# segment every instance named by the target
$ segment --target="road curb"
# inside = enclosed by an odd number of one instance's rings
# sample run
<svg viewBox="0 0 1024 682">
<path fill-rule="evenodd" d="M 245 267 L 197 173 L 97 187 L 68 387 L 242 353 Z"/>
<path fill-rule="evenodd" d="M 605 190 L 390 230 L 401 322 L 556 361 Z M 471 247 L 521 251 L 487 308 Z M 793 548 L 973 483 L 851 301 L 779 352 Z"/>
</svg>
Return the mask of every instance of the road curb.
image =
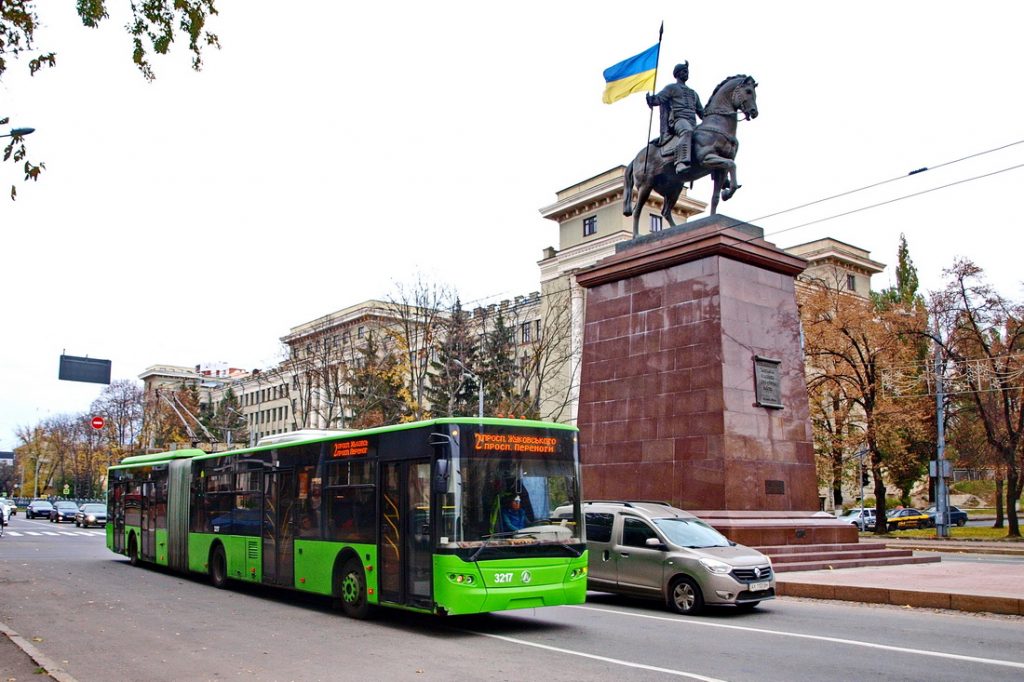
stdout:
<svg viewBox="0 0 1024 682">
<path fill-rule="evenodd" d="M 0 634 L 5 636 L 31 658 L 38 666 L 44 670 L 49 677 L 58 682 L 77 682 L 76 678 L 69 674 L 62 666 L 58 665 L 46 656 L 26 639 L 0 621 Z"/>
<path fill-rule="evenodd" d="M 949 594 L 912 590 L 781 581 L 777 577 L 776 595 L 829 600 L 836 600 L 926 608 L 937 608 L 973 612 L 983 612 L 1007 615 L 1017 615 L 1024 616 L 1024 599 L 975 595 Z"/>
</svg>

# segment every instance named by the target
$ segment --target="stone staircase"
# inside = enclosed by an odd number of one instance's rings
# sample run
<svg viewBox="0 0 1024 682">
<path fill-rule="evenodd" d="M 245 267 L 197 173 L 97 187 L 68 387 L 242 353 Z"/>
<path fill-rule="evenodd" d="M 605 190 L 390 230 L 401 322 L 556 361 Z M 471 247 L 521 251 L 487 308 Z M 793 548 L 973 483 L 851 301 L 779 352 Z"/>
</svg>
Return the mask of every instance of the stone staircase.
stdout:
<svg viewBox="0 0 1024 682">
<path fill-rule="evenodd" d="M 815 570 L 827 570 L 871 566 L 884 566 L 938 562 L 942 559 L 938 556 L 914 556 L 911 549 L 889 549 L 884 543 L 872 542 L 866 543 L 817 544 L 765 546 L 755 548 L 770 557 L 775 573 Z"/>
</svg>

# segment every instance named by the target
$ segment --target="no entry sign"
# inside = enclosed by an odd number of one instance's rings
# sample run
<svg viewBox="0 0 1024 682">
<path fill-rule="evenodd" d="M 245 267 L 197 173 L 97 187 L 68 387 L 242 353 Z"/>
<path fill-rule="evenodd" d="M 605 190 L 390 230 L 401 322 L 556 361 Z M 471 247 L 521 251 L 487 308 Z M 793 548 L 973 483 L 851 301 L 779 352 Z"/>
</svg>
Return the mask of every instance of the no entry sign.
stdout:
<svg viewBox="0 0 1024 682">
<path fill-rule="evenodd" d="M 105 421 L 102 416 L 94 416 L 91 420 L 91 427 L 98 430 L 104 428 Z"/>
</svg>

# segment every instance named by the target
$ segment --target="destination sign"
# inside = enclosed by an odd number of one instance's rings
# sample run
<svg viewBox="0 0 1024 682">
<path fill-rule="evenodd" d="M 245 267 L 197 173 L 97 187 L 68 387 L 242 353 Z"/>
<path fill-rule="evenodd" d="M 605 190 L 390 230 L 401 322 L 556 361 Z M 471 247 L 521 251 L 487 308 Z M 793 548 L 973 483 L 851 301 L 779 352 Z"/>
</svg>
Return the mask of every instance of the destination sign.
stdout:
<svg viewBox="0 0 1024 682">
<path fill-rule="evenodd" d="M 513 452 L 547 454 L 555 454 L 558 440 L 552 437 L 510 434 L 474 433 L 473 450 L 478 451 Z"/>
<path fill-rule="evenodd" d="M 369 446 L 369 441 L 365 439 L 348 441 L 334 443 L 332 457 L 336 458 L 356 456 L 360 456 L 368 454 Z"/>
</svg>

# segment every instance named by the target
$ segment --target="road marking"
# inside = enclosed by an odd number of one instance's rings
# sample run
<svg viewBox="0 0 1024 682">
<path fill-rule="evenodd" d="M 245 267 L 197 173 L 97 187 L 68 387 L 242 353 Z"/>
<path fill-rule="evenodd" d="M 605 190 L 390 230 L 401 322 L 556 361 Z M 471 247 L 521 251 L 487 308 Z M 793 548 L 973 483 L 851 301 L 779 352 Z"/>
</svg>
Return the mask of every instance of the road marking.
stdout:
<svg viewBox="0 0 1024 682">
<path fill-rule="evenodd" d="M 639 618 L 644 618 L 681 624 L 733 630 L 842 644 L 916 655 L 987 664 L 1020 669 L 1024 669 L 1024 663 L 1012 661 L 979 657 L 922 649 L 914 649 L 895 646 L 817 635 L 777 631 L 759 628 L 702 621 L 632 613 L 622 611 L 584 606 L 566 606 L 570 608 L 594 611 Z"/>
<path fill-rule="evenodd" d="M 37 531 L 17 531 L 5 529 L 4 536 L 18 537 L 27 536 L 40 536 L 44 535 L 51 536 L 57 536 L 76 537 L 80 536 L 95 537 L 105 537 L 105 531 L 65 531 L 61 532 Z"/>
<path fill-rule="evenodd" d="M 467 630 L 472 634 L 496 639 L 516 644 L 533 647 L 550 651 L 582 657 L 623 666 L 684 677 L 705 682 L 725 682 L 717 678 L 709 677 L 684 671 L 637 663 L 563 648 L 551 646 L 511 637 L 489 633 Z"/>
</svg>

